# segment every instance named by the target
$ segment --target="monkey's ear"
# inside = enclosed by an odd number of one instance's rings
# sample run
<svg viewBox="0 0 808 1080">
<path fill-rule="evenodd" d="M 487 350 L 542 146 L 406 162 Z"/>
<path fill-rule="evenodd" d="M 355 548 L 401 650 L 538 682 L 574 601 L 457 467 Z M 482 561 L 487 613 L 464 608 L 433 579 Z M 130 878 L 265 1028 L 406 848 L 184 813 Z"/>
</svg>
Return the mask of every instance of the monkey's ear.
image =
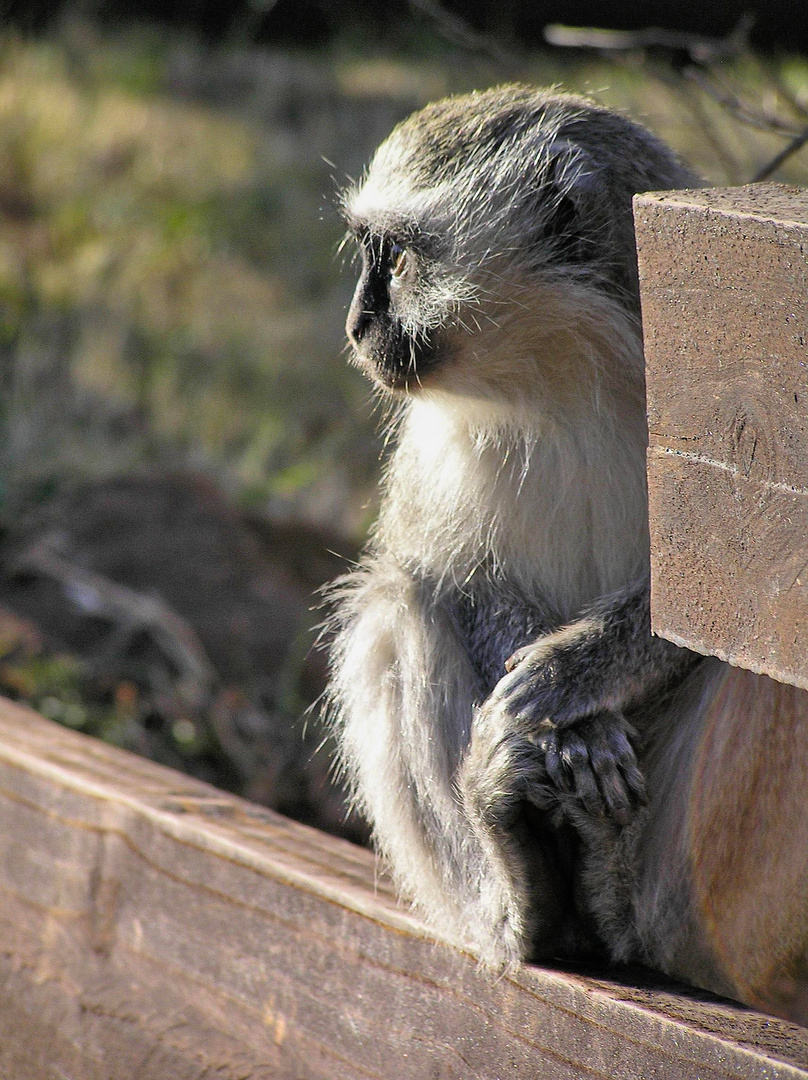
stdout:
<svg viewBox="0 0 808 1080">
<path fill-rule="evenodd" d="M 545 245 L 551 245 L 554 254 L 565 262 L 585 263 L 595 256 L 595 246 L 591 237 L 592 205 L 602 193 L 598 167 L 588 154 L 565 140 L 556 140 L 551 147 L 543 173 L 541 188 L 541 225 L 538 240 Z"/>
</svg>

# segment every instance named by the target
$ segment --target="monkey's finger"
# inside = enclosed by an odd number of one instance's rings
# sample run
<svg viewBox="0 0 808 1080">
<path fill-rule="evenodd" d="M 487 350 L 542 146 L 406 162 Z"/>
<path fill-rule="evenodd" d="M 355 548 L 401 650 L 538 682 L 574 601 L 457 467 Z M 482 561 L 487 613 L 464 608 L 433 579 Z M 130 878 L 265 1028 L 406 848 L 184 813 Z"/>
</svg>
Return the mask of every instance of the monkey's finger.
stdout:
<svg viewBox="0 0 808 1080">
<path fill-rule="evenodd" d="M 635 759 L 634 752 L 624 732 L 607 729 L 606 739 L 596 740 L 590 745 L 590 753 L 606 807 L 608 816 L 620 824 L 626 824 L 630 818 L 630 811 L 636 802 L 641 802 L 644 796 L 644 781 Z"/>
<path fill-rule="evenodd" d="M 549 737 L 541 741 L 544 752 L 544 762 L 546 771 L 550 780 L 558 792 L 572 792 L 571 777 L 562 758 L 560 750 L 556 741 Z"/>
<path fill-rule="evenodd" d="M 586 742 L 575 734 L 568 734 L 563 742 L 562 757 L 570 770 L 573 778 L 573 790 L 586 812 L 593 816 L 603 816 L 604 809 L 603 802 Z"/>
<path fill-rule="evenodd" d="M 626 825 L 630 819 L 630 813 L 632 805 L 632 798 L 622 774 L 614 760 L 610 758 L 602 763 L 597 772 L 597 778 L 607 816 L 619 824 Z"/>
<path fill-rule="evenodd" d="M 500 679 L 491 694 L 491 698 L 507 702 L 510 709 L 515 712 L 518 705 L 529 698 L 531 690 L 535 688 L 528 666 L 523 662 L 520 666 L 516 666 Z"/>
<path fill-rule="evenodd" d="M 632 754 L 631 759 L 622 763 L 622 769 L 624 778 L 627 786 L 637 803 L 645 806 L 648 802 L 648 798 L 644 775 L 638 767 L 636 760 Z"/>
<path fill-rule="evenodd" d="M 525 666 L 517 669 L 510 677 L 510 685 L 502 685 L 499 693 L 502 706 L 516 720 L 523 724 L 535 725 L 539 718 L 555 711 L 552 707 L 552 698 L 542 688 L 537 686 L 529 677 L 529 668 Z"/>
<path fill-rule="evenodd" d="M 516 650 L 505 662 L 505 670 L 510 673 L 528 657 L 533 649 L 533 647 L 529 645 Z"/>
<path fill-rule="evenodd" d="M 647 800 L 644 776 L 638 766 L 634 750 L 624 731 L 617 729 L 611 729 L 609 737 L 611 756 L 620 769 L 625 787 L 633 800 L 643 805 Z"/>
<path fill-rule="evenodd" d="M 601 792 L 595 775 L 591 768 L 582 767 L 575 772 L 575 794 L 586 812 L 592 817 L 602 818 L 605 814 L 605 807 Z"/>
<path fill-rule="evenodd" d="M 526 717 L 534 712 L 531 706 L 531 697 L 535 695 L 534 687 L 528 675 L 527 668 L 519 668 L 503 676 L 496 685 L 489 696 L 488 703 L 515 718 L 522 714 Z"/>
</svg>

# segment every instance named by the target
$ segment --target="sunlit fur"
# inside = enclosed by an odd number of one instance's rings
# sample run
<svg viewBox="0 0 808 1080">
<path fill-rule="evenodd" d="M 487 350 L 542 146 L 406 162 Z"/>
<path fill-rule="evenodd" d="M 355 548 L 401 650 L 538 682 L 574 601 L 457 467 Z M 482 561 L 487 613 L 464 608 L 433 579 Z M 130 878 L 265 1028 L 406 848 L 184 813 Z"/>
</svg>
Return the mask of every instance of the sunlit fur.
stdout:
<svg viewBox="0 0 808 1080">
<path fill-rule="evenodd" d="M 459 588 L 483 565 L 556 612 L 562 620 L 572 619 L 586 604 L 644 574 L 646 560 L 645 489 L 642 357 L 637 329 L 617 305 L 573 286 L 566 297 L 556 284 L 532 297 L 525 288 L 518 307 L 503 310 L 498 327 L 488 324 L 474 334 L 456 330 L 447 363 L 406 406 L 386 480 L 386 497 L 377 532 L 378 545 L 406 565 L 414 565 L 448 587 Z"/>
<path fill-rule="evenodd" d="M 344 196 L 345 216 L 357 237 L 418 236 L 407 263 L 414 287 L 396 286 L 390 301 L 403 332 L 435 343 L 437 362 L 391 394 L 391 442 L 380 515 L 363 562 L 335 586 L 330 707 L 341 748 L 341 765 L 399 887 L 437 926 L 495 966 L 514 964 L 520 957 L 574 952 L 580 939 L 568 935 L 569 890 L 541 842 L 529 849 L 487 814 L 514 781 L 514 760 L 475 742 L 476 725 L 502 726 L 501 747 L 507 747 L 509 715 L 498 708 L 494 684 L 471 654 L 482 649 L 498 680 L 512 651 L 532 642 L 548 650 L 597 645 L 601 621 L 587 609 L 619 610 L 621 599 L 644 589 L 648 574 L 643 361 L 630 203 L 633 192 L 694 185 L 697 181 L 658 140 L 639 127 L 585 99 L 515 86 L 435 104 L 401 124 L 377 152 L 364 180 Z M 739 692 L 727 692 L 727 667 L 709 661 L 665 700 L 637 710 L 651 801 L 626 828 L 588 821 L 576 880 L 612 958 L 644 961 L 713 989 L 769 1003 L 761 983 L 722 962 L 711 904 L 710 815 L 699 810 L 694 777 L 713 773 L 701 756 L 715 711 L 743 726 Z M 598 658 L 609 690 L 593 707 L 620 709 L 621 672 L 625 671 L 625 700 L 642 681 L 628 656 Z M 470 596 L 491 619 L 472 646 L 463 637 L 458 612 Z M 357 339 L 353 354 L 373 378 L 375 359 Z M 580 235 L 567 235 L 556 225 L 561 210 L 573 216 Z"/>
<path fill-rule="evenodd" d="M 526 925 L 528 882 L 513 882 L 512 894 L 485 899 L 481 893 L 498 888 L 486 868 L 491 857 L 465 820 L 453 784 L 468 739 L 473 712 L 485 695 L 439 597 L 466 588 L 475 575 L 509 583 L 560 626 L 593 601 L 647 574 L 643 363 L 636 297 L 628 284 L 633 272 L 630 196 L 636 190 L 680 183 L 688 174 L 649 134 L 582 99 L 516 88 L 433 107 L 402 125 L 379 150 L 364 181 L 344 199 L 351 224 L 379 236 L 415 227 L 428 237 L 440 237 L 440 259 L 431 263 L 416 304 L 402 312 L 403 323 L 413 332 L 442 328 L 447 358 L 396 411 L 396 449 L 388 463 L 382 509 L 366 563 L 341 584 L 331 694 L 341 733 L 342 763 L 402 891 L 455 936 L 462 925 L 464 938 L 492 962 L 512 961 L 523 953 L 533 928 Z M 595 219 L 590 225 L 617 238 L 603 268 L 548 266 L 543 249 L 524 246 L 525 227 L 540 231 L 542 214 L 550 214 L 561 189 L 581 189 Z M 438 141 L 454 136 L 458 112 L 467 128 L 467 150 L 444 176 L 424 152 L 424 133 Z M 511 113 L 516 142 L 505 139 L 493 154 L 475 143 L 476 108 L 482 121 L 495 109 Z M 621 186 L 620 212 L 609 217 L 597 173 L 609 172 L 609 184 Z M 626 182 L 611 161 L 634 149 L 639 175 Z M 491 934 L 492 911 L 509 911 L 508 933 Z"/>
</svg>

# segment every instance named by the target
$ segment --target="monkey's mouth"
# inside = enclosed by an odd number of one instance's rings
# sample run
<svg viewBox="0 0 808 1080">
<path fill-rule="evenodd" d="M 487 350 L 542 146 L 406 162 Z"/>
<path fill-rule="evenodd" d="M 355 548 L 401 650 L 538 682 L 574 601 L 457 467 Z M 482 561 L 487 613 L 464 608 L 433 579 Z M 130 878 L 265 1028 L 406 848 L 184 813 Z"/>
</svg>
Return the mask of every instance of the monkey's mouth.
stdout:
<svg viewBox="0 0 808 1080">
<path fill-rule="evenodd" d="M 424 335 L 416 338 L 404 332 L 398 324 L 385 325 L 380 321 L 358 340 L 351 334 L 352 360 L 364 373 L 385 390 L 408 393 L 417 391 L 444 362 L 443 349 L 433 335 Z"/>
</svg>

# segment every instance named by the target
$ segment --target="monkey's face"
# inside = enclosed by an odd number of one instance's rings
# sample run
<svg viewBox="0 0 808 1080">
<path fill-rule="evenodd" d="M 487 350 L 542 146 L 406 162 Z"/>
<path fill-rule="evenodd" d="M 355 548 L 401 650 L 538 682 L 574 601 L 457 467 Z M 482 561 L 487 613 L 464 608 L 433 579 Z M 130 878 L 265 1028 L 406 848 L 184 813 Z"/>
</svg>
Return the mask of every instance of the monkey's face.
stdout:
<svg viewBox="0 0 808 1080">
<path fill-rule="evenodd" d="M 346 329 L 356 363 L 372 378 L 390 391 L 407 391 L 423 382 L 441 362 L 442 353 L 440 329 L 422 325 L 415 319 L 424 282 L 429 272 L 430 256 L 424 243 L 418 244 L 413 236 L 403 232 L 374 234 L 367 228 L 359 228 L 356 235 L 361 262 L 361 273 L 347 317 Z"/>
<path fill-rule="evenodd" d="M 344 211 L 361 256 L 361 273 L 346 324 L 355 362 L 383 389 L 396 393 L 435 389 L 491 401 L 528 395 L 543 401 L 581 380 L 573 355 L 583 361 L 601 351 L 580 335 L 601 332 L 596 324 L 638 316 L 638 304 L 631 207 L 633 192 L 677 185 L 686 175 L 667 150 L 634 124 L 583 99 L 517 87 L 506 87 L 434 103 L 403 122 L 379 148 L 362 182 L 344 195 Z"/>
</svg>

